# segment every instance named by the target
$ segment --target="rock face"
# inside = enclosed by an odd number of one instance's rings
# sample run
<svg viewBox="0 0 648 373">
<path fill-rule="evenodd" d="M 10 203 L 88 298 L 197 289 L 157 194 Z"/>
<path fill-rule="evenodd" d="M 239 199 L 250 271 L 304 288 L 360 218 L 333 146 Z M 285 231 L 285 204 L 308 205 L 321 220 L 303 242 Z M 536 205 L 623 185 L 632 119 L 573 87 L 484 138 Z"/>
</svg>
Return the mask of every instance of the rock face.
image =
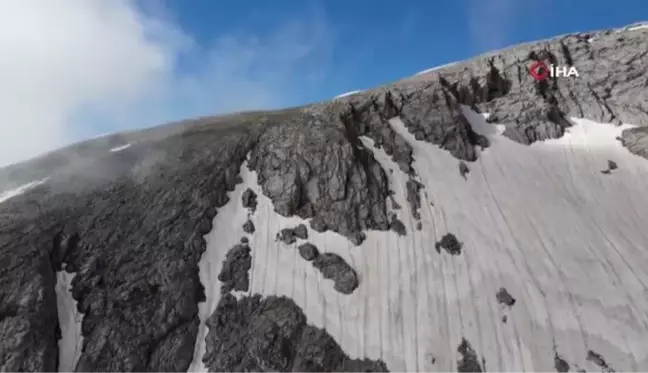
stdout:
<svg viewBox="0 0 648 373">
<path fill-rule="evenodd" d="M 325 254 L 318 255 L 313 262 L 313 266 L 321 272 L 324 278 L 334 280 L 334 288 L 341 293 L 346 294 L 350 294 L 358 287 L 359 283 L 358 278 L 355 271 L 343 258 L 336 254 L 332 253 L 323 253 Z"/>
<path fill-rule="evenodd" d="M 252 259 L 250 254 L 251 250 L 248 244 L 242 243 L 234 246 L 227 254 L 218 278 L 223 284 L 221 288 L 221 292 L 228 292 L 232 290 L 241 291 L 247 291 L 249 288 L 249 273 L 252 263 Z"/>
<path fill-rule="evenodd" d="M 301 257 L 305 260 L 310 261 L 314 260 L 318 255 L 319 257 L 319 251 L 316 246 L 310 243 L 306 243 L 299 246 L 298 249 L 299 252 Z"/>
<path fill-rule="evenodd" d="M 226 294 L 221 299 L 216 310 L 207 322 L 209 332 L 206 340 L 207 346 L 203 361 L 210 371 L 302 371 L 306 372 L 329 371 L 361 371 L 370 372 L 377 371 L 386 372 L 387 368 L 383 362 L 367 360 L 351 359 L 343 352 L 339 346 L 324 330 L 308 325 L 306 317 L 298 306 L 290 299 L 283 297 L 270 297 L 262 299 L 259 295 L 244 298 L 239 301 L 230 294 Z"/>
<path fill-rule="evenodd" d="M 504 135 L 522 144 L 563 136 L 571 115 L 602 122 L 629 123 L 639 127 L 623 130 L 620 142 L 632 153 L 648 159 L 648 91 L 644 85 L 648 67 L 648 34 L 643 31 L 623 33 L 606 31 L 569 35 L 495 52 L 409 79 L 328 102 L 279 111 L 243 113 L 193 120 L 86 141 L 23 163 L 0 169 L 0 191 L 47 177 L 46 182 L 0 204 L 0 371 L 57 371 L 59 328 L 55 293 L 56 273 L 63 268 L 76 274 L 71 293 L 83 315 L 83 347 L 76 371 L 186 371 L 192 359 L 199 327 L 198 304 L 206 299 L 198 267 L 214 218 L 240 181 L 240 167 L 249 155 L 249 167 L 256 172 L 262 191 L 280 215 L 308 219 L 312 230 L 339 234 L 359 246 L 369 230 L 387 231 L 392 227 L 388 211 L 389 185 L 386 173 L 359 136 L 371 138 L 409 177 L 404 187 L 415 218 L 420 218 L 420 186 L 414 168 L 413 149 L 389 123 L 397 116 L 416 139 L 434 144 L 462 162 L 474 162 L 490 141 L 470 126 L 461 105 L 489 114 L 488 121 L 504 124 Z M 382 362 L 351 360 L 326 332 L 308 326 L 301 310 L 288 298 L 245 298 L 239 301 L 225 293 L 211 321 L 205 360 L 212 370 L 387 370 Z M 340 257 L 329 252 L 315 256 L 312 264 L 344 294 L 352 293 L 360 284 L 356 272 Z M 526 69 L 534 60 L 577 66 L 580 78 L 533 81 Z M 249 248 L 244 243 L 225 261 L 223 277 L 232 289 L 247 288 L 240 274 L 248 265 Z M 479 369 L 471 347 L 462 343 L 460 369 Z M 461 243 L 449 233 L 435 247 L 455 255 L 461 252 Z M 258 202 L 254 192 L 245 192 L 240 203 L 253 211 Z M 110 148 L 127 143 L 139 144 L 119 152 L 109 152 Z M 604 368 L 608 365 L 598 354 L 590 359 Z M 221 339 L 227 333 L 241 338 Z M 291 239 L 307 235 L 293 232 Z"/>
</svg>

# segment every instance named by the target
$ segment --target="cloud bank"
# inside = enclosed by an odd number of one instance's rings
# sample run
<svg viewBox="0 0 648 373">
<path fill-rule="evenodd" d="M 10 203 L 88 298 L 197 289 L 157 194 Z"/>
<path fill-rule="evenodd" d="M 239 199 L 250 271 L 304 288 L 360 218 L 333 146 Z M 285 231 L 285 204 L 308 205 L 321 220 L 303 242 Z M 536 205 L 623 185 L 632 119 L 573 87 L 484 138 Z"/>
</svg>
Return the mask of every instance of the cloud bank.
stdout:
<svg viewBox="0 0 648 373">
<path fill-rule="evenodd" d="M 72 142 L 104 133 L 153 125 L 168 121 L 238 110 L 283 106 L 292 102 L 301 89 L 322 79 L 332 45 L 330 31 L 324 18 L 319 15 L 286 23 L 272 33 L 263 35 L 237 34 L 220 35 L 208 45 L 201 45 L 176 22 L 162 12 L 145 12 L 132 0 L 2 0 L 0 4 L 0 127 L 0 166 L 23 160 Z"/>
</svg>

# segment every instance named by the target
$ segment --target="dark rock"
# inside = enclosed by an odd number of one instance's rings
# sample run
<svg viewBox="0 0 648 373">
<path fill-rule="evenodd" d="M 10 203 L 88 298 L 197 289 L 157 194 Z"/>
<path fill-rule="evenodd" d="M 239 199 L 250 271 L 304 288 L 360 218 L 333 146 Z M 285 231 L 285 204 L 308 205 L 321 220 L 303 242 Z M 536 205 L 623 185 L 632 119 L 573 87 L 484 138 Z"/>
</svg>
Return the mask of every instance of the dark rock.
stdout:
<svg viewBox="0 0 648 373">
<path fill-rule="evenodd" d="M 565 373 L 569 371 L 570 367 L 569 363 L 565 360 L 556 352 L 554 356 L 554 367 L 556 371 L 557 372 L 561 373 Z"/>
<path fill-rule="evenodd" d="M 465 179 L 467 178 L 467 175 L 470 171 L 466 163 L 462 161 L 460 162 L 459 163 L 459 172 L 461 176 Z"/>
<path fill-rule="evenodd" d="M 343 258 L 336 254 L 332 253 L 324 253 L 317 256 L 313 262 L 313 266 L 321 272 L 324 278 L 333 280 L 335 284 L 334 287 L 338 292 L 345 294 L 351 294 L 358 286 L 359 282 L 355 271 Z"/>
<path fill-rule="evenodd" d="M 252 234 L 255 232 L 255 226 L 253 222 L 249 219 L 244 223 L 243 228 L 243 230 L 245 233 Z"/>
<path fill-rule="evenodd" d="M 249 239 L 246 237 L 241 237 L 240 242 L 244 244 L 245 244 L 249 243 Z"/>
<path fill-rule="evenodd" d="M 363 232 L 358 232 L 351 237 L 349 238 L 352 243 L 357 246 L 361 245 L 364 241 L 366 238 L 366 234 Z"/>
<path fill-rule="evenodd" d="M 416 219 L 420 219 L 420 215 L 419 210 L 421 206 L 420 191 L 424 186 L 423 184 L 415 180 L 411 179 L 406 182 L 407 200 L 411 207 L 413 217 Z"/>
<path fill-rule="evenodd" d="M 508 319 L 507 315 L 503 315 L 505 316 L 502 316 L 502 322 L 506 324 L 508 320 Z"/>
<path fill-rule="evenodd" d="M 637 127 L 633 128 L 622 130 L 621 141 L 622 145 L 627 148 L 630 152 L 634 154 L 648 159 L 648 127 Z"/>
<path fill-rule="evenodd" d="M 397 210 L 401 209 L 400 203 L 399 205 L 393 197 L 394 196 L 390 196 L 391 201 L 392 209 Z"/>
<path fill-rule="evenodd" d="M 249 208 L 251 211 L 255 211 L 257 206 L 257 196 L 255 192 L 250 188 L 248 188 L 243 192 L 242 197 L 242 204 L 244 208 Z"/>
<path fill-rule="evenodd" d="M 420 230 L 418 231 L 422 230 L 422 223 L 419 221 L 416 226 L 417 230 Z"/>
<path fill-rule="evenodd" d="M 601 173 L 606 175 L 610 175 L 611 174 L 611 170 L 607 169 L 606 170 L 602 170 Z"/>
<path fill-rule="evenodd" d="M 251 297 L 246 296 L 239 300 L 229 294 L 224 294 L 216 309 L 207 322 L 209 329 L 206 339 L 206 351 L 203 361 L 210 371 L 387 371 L 385 364 L 381 361 L 350 359 L 330 335 L 324 330 L 308 325 L 306 317 L 301 309 L 289 298 L 271 296 L 264 299 L 259 294 Z"/>
<path fill-rule="evenodd" d="M 299 245 L 298 249 L 300 254 L 302 258 L 308 261 L 312 261 L 313 260 L 319 255 L 319 251 L 317 247 L 314 245 L 310 243 L 305 243 L 300 245 Z"/>
<path fill-rule="evenodd" d="M 374 158 L 372 152 L 363 147 L 352 128 L 347 128 L 336 112 L 314 108 L 310 110 L 301 110 L 300 114 L 280 124 L 266 126 L 250 155 L 249 166 L 256 171 L 264 194 L 272 200 L 276 212 L 283 216 L 298 216 L 303 219 L 314 219 L 311 226 L 315 230 L 328 229 L 350 238 L 367 229 L 388 230 L 388 221 L 385 202 L 388 189 L 386 173 Z"/>
<path fill-rule="evenodd" d="M 406 228 L 402 221 L 394 214 L 391 221 L 390 225 L 390 229 L 396 233 L 400 236 L 405 236 L 406 234 Z"/>
<path fill-rule="evenodd" d="M 307 239 L 308 237 L 308 232 L 307 228 L 304 224 L 300 224 L 294 228 L 294 235 L 298 238 L 303 239 Z"/>
<path fill-rule="evenodd" d="M 604 372 L 608 373 L 610 372 L 614 372 L 615 370 L 609 366 L 604 357 L 600 354 L 592 350 L 588 350 L 587 355 L 587 360 L 590 361 L 601 368 Z"/>
<path fill-rule="evenodd" d="M 297 237 L 293 228 L 284 228 L 278 233 L 277 234 L 277 239 L 283 242 L 287 245 L 290 245 L 296 242 Z"/>
<path fill-rule="evenodd" d="M 506 289 L 502 287 L 503 288 L 500 288 L 496 295 L 496 297 L 499 303 L 505 305 L 509 307 L 511 307 L 516 303 L 516 299 L 512 297 Z"/>
<path fill-rule="evenodd" d="M 618 167 L 618 166 L 615 161 L 608 160 L 608 169 L 612 171 L 612 170 L 616 170 Z"/>
<path fill-rule="evenodd" d="M 221 271 L 218 278 L 222 283 L 221 289 L 221 293 L 226 293 L 232 290 L 241 291 L 245 291 L 249 290 L 249 271 L 252 263 L 251 250 L 248 244 L 238 244 L 229 250 L 223 263 Z"/>
<path fill-rule="evenodd" d="M 483 372 L 483 368 L 480 364 L 476 353 L 468 341 L 464 338 L 462 338 L 462 341 L 458 347 L 458 351 L 462 358 L 458 361 L 457 372 Z"/>
<path fill-rule="evenodd" d="M 436 250 L 439 254 L 441 249 L 443 249 L 448 253 L 452 255 L 457 255 L 461 254 L 462 244 L 458 240 L 454 234 L 448 233 L 443 236 L 442 239 L 435 244 Z"/>
</svg>

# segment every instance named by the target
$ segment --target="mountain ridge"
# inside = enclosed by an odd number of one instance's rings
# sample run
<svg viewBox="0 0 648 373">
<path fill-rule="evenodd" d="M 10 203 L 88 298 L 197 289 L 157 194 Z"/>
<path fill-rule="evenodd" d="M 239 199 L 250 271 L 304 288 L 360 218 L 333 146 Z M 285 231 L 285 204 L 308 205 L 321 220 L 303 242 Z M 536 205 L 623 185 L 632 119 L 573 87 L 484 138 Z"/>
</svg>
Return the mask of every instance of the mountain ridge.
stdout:
<svg viewBox="0 0 648 373">
<path fill-rule="evenodd" d="M 254 293 L 254 278 L 244 294 L 217 289 L 221 279 L 205 277 L 202 261 L 218 245 L 217 262 L 242 237 L 218 237 L 206 242 L 220 211 L 242 203 L 233 193 L 242 185 L 254 187 L 272 211 L 233 210 L 254 221 L 260 231 L 243 235 L 249 242 L 251 260 L 243 256 L 233 276 L 254 276 L 258 255 L 271 246 L 275 219 L 291 218 L 308 223 L 310 237 L 339 259 L 318 262 L 320 276 L 335 283 L 356 273 L 360 283 L 345 300 L 366 292 L 368 270 L 356 267 L 350 254 L 332 252 L 326 241 L 364 252 L 377 243 L 373 231 L 396 236 L 384 240 L 435 239 L 426 245 L 435 253 L 435 243 L 443 247 L 438 224 L 448 225 L 442 200 L 431 201 L 435 176 L 419 165 L 419 155 L 440 168 L 441 161 L 454 165 L 453 174 L 441 173 L 438 178 L 468 183 L 481 179 L 489 186 L 481 155 L 501 149 L 518 149 L 506 141 L 535 150 L 540 143 L 564 139 L 579 117 L 601 122 L 629 123 L 638 126 L 621 130 L 621 144 L 635 155 L 647 157 L 648 92 L 645 79 L 648 62 L 648 30 L 639 30 L 620 37 L 612 31 L 571 35 L 506 50 L 505 54 L 483 56 L 385 86 L 324 102 L 271 112 L 238 113 L 94 139 L 0 171 L 5 185 L 46 179 L 44 183 L 0 203 L 0 290 L 1 370 L 54 371 L 59 365 L 56 277 L 62 271 L 75 274 L 70 291 L 82 316 L 83 350 L 75 363 L 77 371 L 183 371 L 196 366 L 197 339 L 206 336 L 204 368 L 211 370 L 411 370 L 411 362 L 400 363 L 394 356 L 348 354 L 335 325 L 313 325 L 316 316 L 289 296 Z M 450 347 L 463 355 L 463 362 L 451 366 L 451 353 L 438 357 L 439 369 L 487 369 L 480 355 L 492 356 L 483 343 L 462 339 Z M 530 60 L 566 62 L 569 58 L 579 70 L 580 80 L 559 79 L 536 83 L 527 72 Z M 623 367 L 644 367 L 641 356 L 631 363 L 614 356 Z M 404 335 L 402 350 L 418 354 L 414 359 L 419 367 L 419 349 L 406 347 L 410 336 Z M 257 180 L 246 185 L 241 174 L 253 172 Z M 296 325 L 286 326 L 285 315 L 300 319 Z M 608 362 L 596 352 L 590 358 L 607 366 Z M 575 211 L 587 203 L 574 198 Z M 327 287 L 328 297 L 343 297 Z M 404 237 L 389 229 L 403 231 L 397 221 L 405 226 Z M 238 343 L 230 334 L 240 335 L 245 344 Z M 483 124 L 477 114 L 490 114 Z M 205 310 L 206 304 L 217 303 L 215 309 Z M 206 322 L 209 332 L 199 335 Z M 502 217 L 506 211 L 495 201 Z M 643 281 L 638 273 L 632 283 Z M 630 313 L 643 310 L 639 304 Z M 503 130 L 495 134 L 495 123 Z"/>
</svg>

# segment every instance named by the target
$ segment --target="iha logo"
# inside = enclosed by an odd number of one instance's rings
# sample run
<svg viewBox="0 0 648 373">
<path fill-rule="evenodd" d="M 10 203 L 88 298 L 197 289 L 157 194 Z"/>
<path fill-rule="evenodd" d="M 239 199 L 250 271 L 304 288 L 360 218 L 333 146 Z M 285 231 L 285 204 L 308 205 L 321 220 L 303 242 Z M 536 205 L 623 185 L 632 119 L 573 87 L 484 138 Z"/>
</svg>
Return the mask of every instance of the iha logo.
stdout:
<svg viewBox="0 0 648 373">
<path fill-rule="evenodd" d="M 575 66 L 556 66 L 552 64 L 547 66 L 544 62 L 540 61 L 536 61 L 530 66 L 529 71 L 530 74 L 535 80 L 540 81 L 544 80 L 550 77 L 552 78 L 563 77 L 570 77 L 574 76 L 579 77 L 579 74 Z"/>
</svg>

